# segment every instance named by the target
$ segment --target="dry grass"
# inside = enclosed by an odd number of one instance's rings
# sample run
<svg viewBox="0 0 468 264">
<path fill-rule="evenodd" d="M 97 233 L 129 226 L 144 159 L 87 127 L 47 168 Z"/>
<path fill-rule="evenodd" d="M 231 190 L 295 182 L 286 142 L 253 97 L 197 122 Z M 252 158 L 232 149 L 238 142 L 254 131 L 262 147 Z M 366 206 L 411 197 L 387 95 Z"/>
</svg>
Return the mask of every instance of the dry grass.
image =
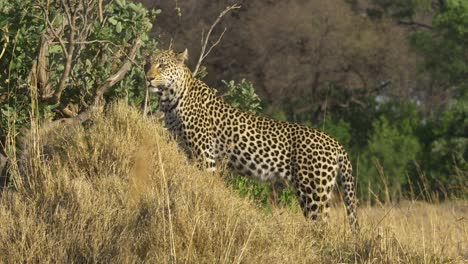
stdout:
<svg viewBox="0 0 468 264">
<path fill-rule="evenodd" d="M 106 116 L 96 118 L 92 125 L 70 127 L 43 138 L 45 156 L 37 157 L 30 162 L 28 175 L 16 190 L 10 189 L 0 194 L 0 263 L 40 262 L 57 262 L 61 263 L 84 262 L 215 263 L 454 263 L 467 261 L 467 204 L 464 200 L 457 203 L 432 205 L 419 203 L 409 203 L 394 207 L 360 208 L 361 234 L 356 238 L 350 234 L 341 206 L 332 211 L 330 226 L 321 226 L 305 220 L 301 213 L 282 208 L 274 208 L 271 213 L 266 213 L 228 189 L 220 175 L 202 172 L 190 165 L 160 126 L 148 119 L 142 119 L 137 111 L 120 104 L 113 107 Z"/>
</svg>

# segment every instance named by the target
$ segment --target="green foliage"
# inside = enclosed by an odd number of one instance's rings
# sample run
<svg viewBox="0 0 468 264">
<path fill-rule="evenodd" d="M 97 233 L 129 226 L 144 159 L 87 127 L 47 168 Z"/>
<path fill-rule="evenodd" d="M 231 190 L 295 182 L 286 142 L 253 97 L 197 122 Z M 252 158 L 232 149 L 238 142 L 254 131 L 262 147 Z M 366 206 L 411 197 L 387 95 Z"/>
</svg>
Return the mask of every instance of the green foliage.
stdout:
<svg viewBox="0 0 468 264">
<path fill-rule="evenodd" d="M 244 79 L 242 79 L 240 83 L 236 83 L 232 80 L 228 82 L 223 80 L 223 82 L 227 88 L 227 92 L 223 96 L 224 100 L 229 104 L 234 107 L 242 110 L 254 113 L 258 113 L 262 110 L 260 98 L 256 93 L 252 83 Z"/>
<path fill-rule="evenodd" d="M 349 123 L 345 121 L 341 118 L 337 121 L 333 121 L 333 119 L 329 117 L 327 117 L 319 128 L 322 128 L 323 131 L 337 140 L 338 140 L 338 142 L 344 146 L 349 146 L 349 144 L 351 140 L 351 134 L 350 132 L 351 128 Z"/>
<path fill-rule="evenodd" d="M 440 194 L 443 198 L 447 198 L 467 195 L 468 185 L 466 178 L 468 171 L 468 165 L 467 161 L 468 153 L 468 94 L 464 94 L 447 106 L 438 110 L 434 118 L 430 120 L 420 131 L 421 140 L 424 144 L 424 150 L 421 154 L 422 166 L 427 175 L 428 180 L 426 188 L 433 190 Z"/>
<path fill-rule="evenodd" d="M 271 190 L 269 184 L 263 183 L 255 180 L 235 175 L 229 180 L 229 185 L 237 192 L 243 197 L 247 197 L 259 203 L 263 207 L 267 206 L 268 197 L 270 196 Z"/>
<path fill-rule="evenodd" d="M 389 120 L 386 116 L 382 115 L 379 119 L 373 122 L 373 132 L 368 145 L 359 159 L 359 189 L 361 193 L 366 192 L 369 185 L 379 199 L 384 199 L 388 200 L 388 194 L 391 197 L 399 197 L 402 193 L 402 186 L 407 183 L 407 172 L 408 168 L 415 160 L 420 147 L 418 140 L 411 132 L 411 127 L 404 125 L 399 126 Z M 405 120 L 401 120 L 406 124 Z"/>
<path fill-rule="evenodd" d="M 454 97 L 448 105 L 432 109 L 431 114 L 423 117 L 413 113 L 419 112 L 417 106 L 388 104 L 374 112 L 373 116 L 384 115 L 389 121 L 388 125 L 381 121 L 382 125 L 376 127 L 382 130 L 387 130 L 391 134 L 407 137 L 407 142 L 412 142 L 415 138 L 420 146 L 416 156 L 416 166 L 412 168 L 406 167 L 409 181 L 407 187 L 413 189 L 404 191 L 415 192 L 416 196 L 427 199 L 428 193 L 435 194 L 440 198 L 465 197 L 468 189 L 466 178 L 468 171 L 466 160 L 468 144 L 467 140 L 468 134 L 467 119 L 468 57 L 468 1 L 462 0 L 435 1 L 425 0 L 398 1 L 378 0 L 373 0 L 372 5 L 367 11 L 372 18 L 381 18 L 386 15 L 394 18 L 399 24 L 412 26 L 414 30 L 409 39 L 412 48 L 421 55 L 422 59 L 419 68 L 420 72 L 431 80 L 431 86 L 450 91 Z M 366 182 L 370 182 L 368 174 L 370 152 L 381 152 L 386 159 L 391 158 L 394 151 L 387 151 L 394 148 L 382 141 L 379 151 L 374 145 L 376 129 L 374 121 L 373 135 L 368 135 L 369 144 L 353 144 L 353 153 L 361 153 L 359 166 L 366 175 L 360 178 Z M 362 137 L 354 137 L 354 133 L 368 130 L 363 122 L 357 126 L 353 115 L 347 116 L 345 112 L 345 120 L 349 120 L 352 125 L 353 141 L 362 139 Z M 414 16 L 420 11 L 426 9 L 435 14 L 432 19 L 432 23 L 423 24 L 418 22 L 421 18 Z M 413 150 L 417 150 L 416 144 L 409 144 L 409 148 L 403 145 L 408 150 L 407 156 L 399 152 L 395 153 L 406 158 L 413 157 Z M 383 168 L 382 174 L 395 173 L 388 165 Z M 358 1 L 349 1 L 357 11 L 359 5 Z M 362 160 L 366 161 L 367 165 L 363 165 Z M 394 128 L 393 133 L 390 128 Z"/>
<path fill-rule="evenodd" d="M 297 201 L 296 196 L 292 187 L 290 186 L 285 187 L 281 184 L 268 182 L 268 183 L 263 182 L 234 174 L 231 175 L 233 176 L 228 179 L 228 184 L 232 189 L 238 193 L 243 197 L 246 197 L 254 201 L 261 207 L 268 210 L 272 204 L 276 205 L 285 206 L 291 208 L 295 210 L 299 210 L 299 205 Z"/>
<path fill-rule="evenodd" d="M 0 27 L 5 33 L 0 37 L 6 46 L 5 52 L 0 62 L 0 83 L 1 123 L 0 138 L 4 142 L 8 120 L 13 117 L 18 127 L 28 125 L 32 90 L 35 89 L 31 82 L 31 74 L 38 59 L 41 41 L 44 36 L 50 36 L 51 40 L 46 51 L 46 63 L 48 78 L 52 93 L 56 90 L 65 70 L 65 52 L 60 42 L 68 49 L 70 35 L 74 28 L 67 23 L 65 7 L 58 1 L 22 1 L 18 0 L 8 1 L 0 0 Z M 96 89 L 104 83 L 108 77 L 115 73 L 127 58 L 130 47 L 136 39 L 141 39 L 141 47 L 150 51 L 155 49 L 155 42 L 148 39 L 148 33 L 152 26 L 151 20 L 156 12 L 150 12 L 140 4 L 120 0 L 107 3 L 103 8 L 103 17 L 101 21 L 96 7 L 77 19 L 74 26 L 85 38 L 76 43 L 72 59 L 70 74 L 65 81 L 65 87 L 58 103 L 51 96 L 38 91 L 38 106 L 40 117 L 47 120 L 61 118 L 62 114 L 58 109 L 67 106 L 79 114 L 91 105 Z M 140 104 L 144 97 L 145 78 L 143 68 L 139 66 L 143 64 L 146 55 L 138 50 L 130 70 L 125 77 L 105 94 L 107 101 L 123 97 L 133 104 Z M 51 26 L 56 30 L 55 34 L 49 33 Z M 63 31 L 58 30 L 64 24 Z M 78 40 L 78 34 L 73 37 Z"/>
<path fill-rule="evenodd" d="M 40 17 L 32 16 L 33 4 L 29 1 L 24 1 L 16 0 L 10 1 L 0 0 L 0 27 L 2 34 L 0 40 L 0 49 L 3 53 L 0 62 L 0 138 L 1 146 L 5 147 L 5 136 L 9 134 L 13 135 L 17 134 L 20 128 L 27 125 L 29 120 L 30 100 L 27 79 L 32 63 L 33 58 L 40 40 L 38 33 L 44 30 L 45 26 Z M 39 37 L 27 37 L 36 35 Z M 5 152 L 1 148 L 0 153 Z"/>
<path fill-rule="evenodd" d="M 338 109 L 329 112 L 328 119 L 330 121 L 325 120 L 325 132 L 337 137 L 344 146 L 346 146 L 351 155 L 357 157 L 367 145 L 373 130 L 372 124 L 379 116 L 382 112 L 379 111 L 379 104 L 375 98 L 367 98 L 365 102 L 365 107 L 359 106 L 353 106 L 343 109 Z M 342 120 L 343 124 L 341 125 L 339 130 L 346 130 L 346 123 L 349 124 L 349 133 L 350 139 L 348 143 L 346 141 L 346 132 L 335 132 L 327 131 L 327 127 L 336 126 L 336 120 Z"/>
</svg>

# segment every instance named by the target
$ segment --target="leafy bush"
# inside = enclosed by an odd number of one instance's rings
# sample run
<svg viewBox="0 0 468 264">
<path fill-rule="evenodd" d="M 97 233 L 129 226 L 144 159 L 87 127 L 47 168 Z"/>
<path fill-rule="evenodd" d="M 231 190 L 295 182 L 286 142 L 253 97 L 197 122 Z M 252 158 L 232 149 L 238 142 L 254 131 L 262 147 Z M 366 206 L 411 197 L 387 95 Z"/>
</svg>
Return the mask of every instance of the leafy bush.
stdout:
<svg viewBox="0 0 468 264">
<path fill-rule="evenodd" d="M 46 122 L 65 117 L 73 117 L 85 111 L 98 102 L 102 102 L 103 95 L 108 101 L 120 97 L 126 97 L 131 104 L 140 104 L 144 98 L 145 86 L 144 70 L 140 65 L 144 64 L 145 54 L 139 49 L 155 50 L 155 41 L 149 40 L 148 33 L 152 26 L 151 21 L 158 11 L 149 11 L 141 5 L 121 0 L 105 2 L 100 12 L 97 0 L 88 1 L 68 2 L 55 0 L 49 1 L 24 1 L 16 0 L 10 1 L 0 0 L 0 27 L 3 32 L 0 39 L 3 41 L 2 56 L 0 63 L 0 110 L 2 114 L 0 118 L 0 141 L 5 142 L 7 134 L 16 136 L 17 132 L 7 131 L 28 125 L 32 102 L 37 100 L 38 117 Z"/>
<path fill-rule="evenodd" d="M 269 185 L 249 178 L 237 175 L 233 175 L 233 176 L 228 182 L 231 187 L 238 192 L 241 196 L 246 197 L 255 201 L 263 207 L 267 206 L 268 199 L 271 193 L 271 189 Z"/>
<path fill-rule="evenodd" d="M 228 82 L 224 80 L 222 81 L 227 88 L 227 92 L 223 95 L 224 101 L 232 106 L 241 110 L 250 112 L 255 113 L 259 113 L 262 109 L 261 105 L 261 101 L 259 97 L 256 93 L 252 83 L 244 79 L 242 79 L 240 83 L 236 83 L 232 80 Z"/>
<path fill-rule="evenodd" d="M 407 169 L 414 161 L 420 148 L 419 142 L 415 136 L 391 123 L 386 116 L 382 116 L 373 122 L 373 133 L 370 139 L 367 147 L 359 158 L 359 190 L 362 195 L 369 194 L 364 192 L 369 191 L 368 186 L 379 199 L 384 199 L 388 202 L 391 197 L 399 198 L 402 194 L 402 186 L 407 183 Z"/>
<path fill-rule="evenodd" d="M 318 128 L 322 130 L 324 132 L 336 139 L 341 144 L 346 147 L 348 146 L 351 140 L 351 136 L 350 132 L 351 128 L 349 123 L 345 121 L 341 118 L 337 121 L 334 121 L 331 117 L 327 117 L 324 121 Z"/>
<path fill-rule="evenodd" d="M 468 153 L 468 94 L 462 94 L 457 100 L 453 100 L 448 106 L 438 110 L 433 119 L 429 120 L 425 126 L 421 129 L 420 134 L 421 142 L 424 142 L 424 150 L 421 154 L 421 167 L 426 173 L 428 180 L 426 188 L 434 191 L 446 198 L 464 196 L 466 197 L 468 188 L 466 177 L 468 170 L 468 165 L 467 161 Z"/>
</svg>

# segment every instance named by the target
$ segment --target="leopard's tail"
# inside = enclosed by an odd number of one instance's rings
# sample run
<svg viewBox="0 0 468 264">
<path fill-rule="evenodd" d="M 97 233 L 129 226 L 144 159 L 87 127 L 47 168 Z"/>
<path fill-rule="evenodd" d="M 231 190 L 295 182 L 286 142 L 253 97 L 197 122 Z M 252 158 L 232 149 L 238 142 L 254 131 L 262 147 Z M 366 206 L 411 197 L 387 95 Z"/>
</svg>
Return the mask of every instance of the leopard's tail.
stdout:
<svg viewBox="0 0 468 264">
<path fill-rule="evenodd" d="M 355 180 L 352 174 L 352 165 L 348 157 L 347 153 L 343 150 L 339 158 L 339 171 L 341 176 L 341 180 L 343 189 L 343 200 L 344 200 L 348 217 L 349 223 L 353 232 L 357 233 L 359 228 L 357 218 L 356 212 L 357 204 L 357 200 L 355 186 Z"/>
</svg>

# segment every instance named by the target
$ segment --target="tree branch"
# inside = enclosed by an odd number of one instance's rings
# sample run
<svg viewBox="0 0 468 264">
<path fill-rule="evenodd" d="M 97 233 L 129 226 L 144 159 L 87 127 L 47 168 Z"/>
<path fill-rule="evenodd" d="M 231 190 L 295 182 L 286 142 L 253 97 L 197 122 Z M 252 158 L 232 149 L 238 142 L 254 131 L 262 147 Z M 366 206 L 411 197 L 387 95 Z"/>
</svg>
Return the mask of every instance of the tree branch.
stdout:
<svg viewBox="0 0 468 264">
<path fill-rule="evenodd" d="M 203 40 L 203 32 L 202 35 L 202 47 L 200 55 L 194 71 L 193 72 L 194 77 L 198 72 L 202 62 L 209 54 L 213 48 L 217 45 L 218 45 L 226 30 L 226 27 L 223 31 L 217 40 L 209 47 L 207 52 L 205 52 L 208 44 L 208 41 L 214 28 L 226 14 L 235 9 L 239 9 L 241 6 L 237 3 L 232 5 L 225 8 L 211 26 L 205 38 Z"/>
<path fill-rule="evenodd" d="M 76 10 L 72 12 L 73 14 L 71 14 L 68 6 L 62 1 L 63 8 L 67 15 L 68 21 L 68 25 L 70 28 L 70 32 L 68 38 L 68 48 L 66 52 L 64 70 L 61 77 L 57 88 L 54 93 L 54 104 L 60 103 L 61 95 L 66 87 L 66 83 L 70 74 L 72 66 L 73 55 L 75 48 L 75 39 L 76 29 L 75 25 L 76 19 Z"/>
<path fill-rule="evenodd" d="M 222 32 L 217 40 L 217 41 L 214 42 L 210 47 L 206 53 L 203 57 L 202 60 L 206 58 L 213 48 L 220 43 L 221 40 L 227 29 L 228 28 L 224 28 L 223 32 Z"/>
<path fill-rule="evenodd" d="M 112 75 L 107 78 L 96 90 L 93 103 L 87 110 L 79 114 L 72 117 L 59 119 L 46 124 L 42 126 L 41 131 L 46 134 L 50 131 L 54 130 L 59 127 L 67 125 L 78 124 L 82 123 L 88 120 L 93 116 L 93 112 L 101 112 L 103 108 L 102 101 L 102 97 L 105 92 L 116 83 L 122 79 L 129 70 L 138 49 L 141 43 L 141 39 L 136 39 L 126 59 L 118 71 Z"/>
<path fill-rule="evenodd" d="M 410 20 L 412 21 L 405 21 L 399 20 L 398 23 L 399 24 L 414 27 L 424 28 L 425 29 L 431 30 L 434 28 L 430 25 L 428 25 L 423 23 L 417 22 Z"/>
<path fill-rule="evenodd" d="M 96 90 L 94 97 L 93 104 L 96 105 L 100 104 L 100 103 L 103 99 L 103 95 L 108 89 L 114 85 L 119 81 L 123 79 L 123 78 L 130 69 L 132 63 L 136 55 L 136 51 L 137 51 L 141 43 L 141 41 L 138 37 L 134 42 L 132 47 L 126 59 L 118 71 L 112 75 L 107 78 Z"/>
<path fill-rule="evenodd" d="M 59 34 L 61 34 L 65 26 L 65 22 L 63 21 L 61 26 L 58 31 L 58 33 L 55 29 L 51 21 L 50 21 L 47 16 L 46 21 L 46 22 L 48 26 L 51 33 L 52 33 L 59 43 L 61 45 L 62 51 L 65 57 L 67 57 L 68 56 L 67 51 L 67 49 L 64 42 Z"/>
</svg>

